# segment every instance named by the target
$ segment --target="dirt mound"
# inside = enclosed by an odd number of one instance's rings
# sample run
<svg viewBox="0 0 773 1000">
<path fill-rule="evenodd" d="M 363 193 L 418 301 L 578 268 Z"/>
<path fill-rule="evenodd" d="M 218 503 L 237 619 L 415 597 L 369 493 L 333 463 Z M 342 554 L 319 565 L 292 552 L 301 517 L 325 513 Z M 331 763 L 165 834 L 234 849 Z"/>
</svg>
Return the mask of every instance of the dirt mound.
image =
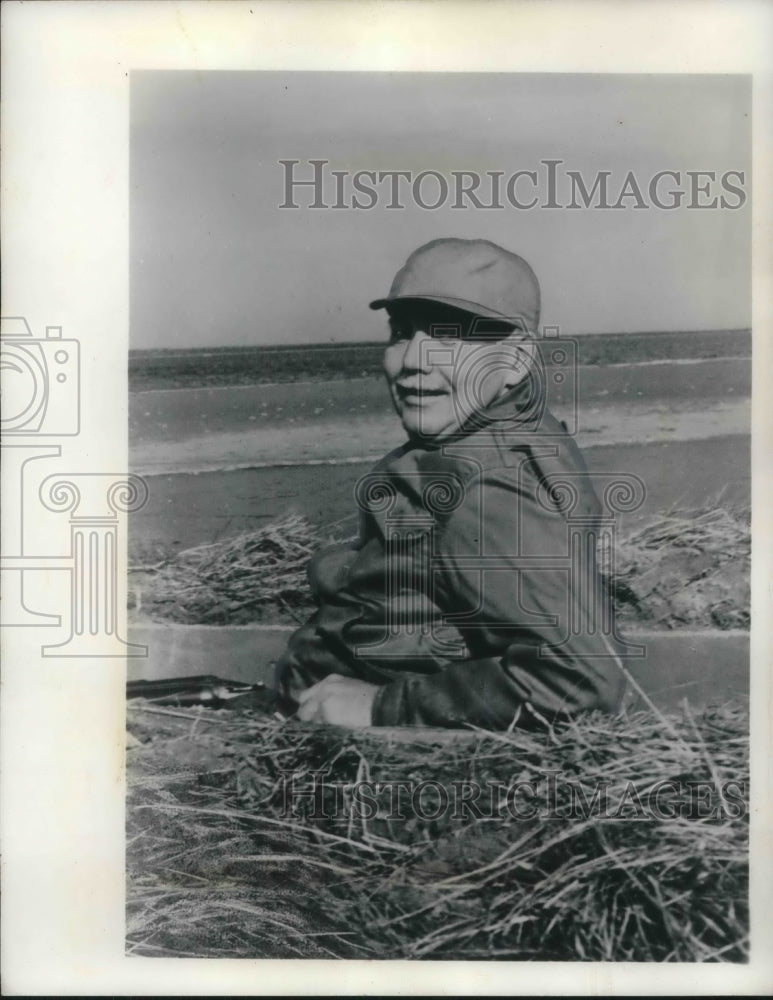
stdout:
<svg viewBox="0 0 773 1000">
<path fill-rule="evenodd" d="M 620 624 L 662 628 L 748 628 L 750 619 L 750 532 L 747 512 L 718 507 L 668 512 L 619 541 L 613 565 L 607 553 L 600 553 L 603 574 L 613 593 Z M 338 539 L 332 530 L 318 531 L 303 517 L 292 515 L 264 527 L 219 542 L 187 549 L 156 565 L 133 572 L 130 605 L 133 619 L 211 625 L 302 622 L 314 608 L 306 577 L 306 566 L 315 549 Z"/>
<path fill-rule="evenodd" d="M 617 547 L 614 572 L 606 565 L 607 582 L 613 590 L 619 622 L 673 628 L 686 627 L 730 629 L 748 629 L 750 624 L 750 577 L 751 543 L 748 516 L 718 507 L 712 510 L 679 511 L 663 516 L 624 539 Z"/>
</svg>

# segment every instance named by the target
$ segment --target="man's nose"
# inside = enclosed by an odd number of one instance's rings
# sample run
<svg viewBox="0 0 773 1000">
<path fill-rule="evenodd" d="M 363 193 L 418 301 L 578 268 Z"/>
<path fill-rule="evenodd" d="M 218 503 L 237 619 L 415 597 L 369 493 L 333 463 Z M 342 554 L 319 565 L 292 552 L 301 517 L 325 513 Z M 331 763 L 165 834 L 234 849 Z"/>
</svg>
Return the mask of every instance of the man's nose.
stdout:
<svg viewBox="0 0 773 1000">
<path fill-rule="evenodd" d="M 429 344 L 432 339 L 423 329 L 417 329 L 408 343 L 405 354 L 403 358 L 403 368 L 417 370 L 427 372 L 431 366 L 429 359 Z"/>
</svg>

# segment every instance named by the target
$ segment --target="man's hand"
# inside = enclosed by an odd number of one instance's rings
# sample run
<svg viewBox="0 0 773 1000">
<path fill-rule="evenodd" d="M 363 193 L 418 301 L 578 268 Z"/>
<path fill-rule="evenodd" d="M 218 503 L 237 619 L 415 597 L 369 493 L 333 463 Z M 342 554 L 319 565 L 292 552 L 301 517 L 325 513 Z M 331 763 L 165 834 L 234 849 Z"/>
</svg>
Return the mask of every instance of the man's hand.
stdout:
<svg viewBox="0 0 773 1000">
<path fill-rule="evenodd" d="M 331 674 L 315 685 L 300 693 L 298 697 L 299 707 L 296 715 L 301 721 L 324 722 L 347 728 L 363 728 L 371 725 L 371 709 L 378 687 L 366 682 L 336 674 Z"/>
</svg>

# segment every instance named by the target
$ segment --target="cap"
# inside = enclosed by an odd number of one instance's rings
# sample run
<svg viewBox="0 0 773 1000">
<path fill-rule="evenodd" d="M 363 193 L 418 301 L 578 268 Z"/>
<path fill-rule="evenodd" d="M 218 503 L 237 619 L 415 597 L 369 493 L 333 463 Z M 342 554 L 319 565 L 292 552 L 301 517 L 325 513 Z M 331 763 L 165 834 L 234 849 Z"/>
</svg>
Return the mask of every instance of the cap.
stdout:
<svg viewBox="0 0 773 1000">
<path fill-rule="evenodd" d="M 425 244 L 412 253 L 395 277 L 388 295 L 370 303 L 370 309 L 379 309 L 404 300 L 418 299 L 438 302 L 485 317 L 507 321 L 533 332 L 538 329 L 540 308 L 540 288 L 534 272 L 524 259 L 489 241 L 442 238 Z"/>
</svg>

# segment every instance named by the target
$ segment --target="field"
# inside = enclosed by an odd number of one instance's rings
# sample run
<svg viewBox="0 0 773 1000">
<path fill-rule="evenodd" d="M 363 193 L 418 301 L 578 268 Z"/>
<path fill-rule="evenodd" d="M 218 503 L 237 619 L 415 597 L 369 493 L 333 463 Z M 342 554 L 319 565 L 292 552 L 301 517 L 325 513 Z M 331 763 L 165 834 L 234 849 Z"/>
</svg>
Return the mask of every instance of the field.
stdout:
<svg viewBox="0 0 773 1000">
<path fill-rule="evenodd" d="M 131 351 L 129 359 L 129 391 L 153 389 L 228 386 L 297 381 L 319 381 L 381 375 L 382 342 L 283 347 L 230 347 L 195 350 L 153 350 Z M 632 360 L 643 361 L 672 358 L 707 358 L 746 355 L 750 354 L 750 332 L 746 330 L 690 333 L 666 332 L 623 334 L 587 334 L 577 338 L 580 365 L 616 364 Z"/>
<path fill-rule="evenodd" d="M 613 718 L 595 715 L 535 733 L 344 731 L 301 723 L 246 706 L 224 710 L 128 703 L 127 953 L 149 957 L 449 959 L 676 962 L 745 962 L 748 957 L 748 710 L 740 687 L 719 704 L 682 704 L 678 712 L 650 706 Z M 390 436 L 388 401 L 375 394 L 382 344 L 133 352 L 130 358 L 132 453 L 150 486 L 150 503 L 132 518 L 130 592 L 133 620 L 162 622 L 172 645 L 204 628 L 260 622 L 287 627 L 311 611 L 304 564 L 319 541 L 353 532 L 352 486 Z M 699 628 L 719 650 L 714 672 L 725 670 L 719 638 L 749 627 L 749 331 L 587 336 L 577 338 L 581 379 L 581 443 L 592 472 L 633 471 L 647 484 L 644 507 L 621 520 L 616 575 L 608 577 L 623 628 L 667 628 L 687 644 Z M 533 803 L 548 813 L 525 819 L 500 810 L 432 813 L 433 800 L 451 796 L 459 784 L 509 786 L 522 780 L 536 787 Z M 382 794 L 371 817 L 352 809 L 356 787 L 404 780 L 432 785 L 430 798 L 398 817 Z M 610 790 L 612 816 L 581 808 L 601 785 Z M 665 814 L 650 810 L 651 794 L 664 783 L 677 790 Z M 288 812 L 282 776 L 289 772 L 303 787 Z M 244 657 L 248 672 L 265 653 L 256 630 Z M 711 809 L 702 814 L 691 797 L 696 786 L 710 789 Z M 540 778 L 559 772 L 558 799 Z M 313 795 L 306 794 L 314 771 L 325 772 Z M 207 656 L 206 671 L 218 673 L 217 656 Z"/>
</svg>

